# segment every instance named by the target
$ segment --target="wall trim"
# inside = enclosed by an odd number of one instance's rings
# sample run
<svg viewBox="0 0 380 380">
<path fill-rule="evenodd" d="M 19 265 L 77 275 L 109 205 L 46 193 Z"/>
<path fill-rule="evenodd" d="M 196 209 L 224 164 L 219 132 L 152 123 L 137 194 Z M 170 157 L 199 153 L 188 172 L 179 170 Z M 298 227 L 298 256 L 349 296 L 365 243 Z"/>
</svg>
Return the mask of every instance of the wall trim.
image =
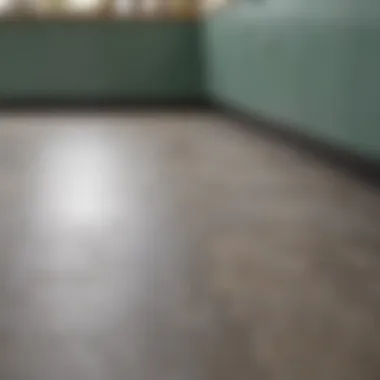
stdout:
<svg viewBox="0 0 380 380">
<path fill-rule="evenodd" d="M 0 99 L 0 112 L 11 111 L 21 112 L 26 111 L 50 111 L 61 110 L 68 111 L 72 110 L 94 111 L 127 111 L 132 109 L 141 110 L 146 110 L 195 109 L 197 110 L 210 109 L 210 102 L 205 99 L 152 99 L 96 99 L 92 100 L 86 99 L 67 99 L 58 97 L 50 99 L 39 98 L 27 99 Z"/>
<path fill-rule="evenodd" d="M 119 99 L 90 100 L 74 99 L 0 99 L 0 115 L 9 112 L 25 112 L 78 111 L 118 111 L 122 112 L 135 111 L 153 112 L 158 111 L 211 111 L 220 112 L 231 119 L 239 121 L 242 128 L 288 145 L 302 153 L 317 159 L 352 178 L 362 181 L 378 189 L 380 188 L 380 162 L 374 161 L 351 152 L 337 147 L 325 141 L 302 134 L 285 124 L 256 113 L 248 114 L 218 99 L 209 99 L 205 97 L 201 99 L 151 100 L 143 99 L 139 100 Z"/>
<path fill-rule="evenodd" d="M 380 162 L 363 157 L 358 154 L 354 153 L 331 144 L 329 142 L 300 133 L 295 129 L 286 124 L 257 113 L 248 114 L 234 107 L 219 99 L 211 101 L 216 108 L 220 109 L 226 116 L 238 121 L 241 123 L 242 128 L 246 129 L 255 133 L 259 133 L 269 139 L 276 140 L 284 144 L 288 145 L 302 153 L 317 159 L 331 167 L 338 170 L 350 178 L 364 182 L 377 190 L 380 189 Z"/>
</svg>

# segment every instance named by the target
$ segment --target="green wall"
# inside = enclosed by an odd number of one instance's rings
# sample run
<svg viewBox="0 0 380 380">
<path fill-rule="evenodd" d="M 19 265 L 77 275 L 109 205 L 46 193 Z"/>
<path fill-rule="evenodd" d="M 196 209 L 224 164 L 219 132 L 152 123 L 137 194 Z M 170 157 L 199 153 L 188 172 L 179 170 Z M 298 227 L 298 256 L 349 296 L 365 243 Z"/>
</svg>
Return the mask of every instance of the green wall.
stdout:
<svg viewBox="0 0 380 380">
<path fill-rule="evenodd" d="M 201 66 L 199 58 L 199 30 L 196 22 L 154 21 L 145 22 L 131 21 L 106 21 L 102 22 L 84 21 L 48 22 L 22 21 L 14 22 L 0 22 L 0 99 L 20 99 L 41 98 L 101 100 L 123 99 L 156 101 L 161 100 L 191 101 L 200 99 L 201 93 Z"/>
<path fill-rule="evenodd" d="M 237 4 L 208 17 L 203 24 L 203 50 L 206 66 L 206 89 L 212 98 L 248 114 L 257 114 L 286 124 L 306 135 L 322 140 L 376 160 L 380 159 L 380 2 L 376 0 L 251 0 Z"/>
<path fill-rule="evenodd" d="M 0 100 L 47 98 L 76 100 L 191 101 L 201 100 L 205 92 L 214 99 L 248 114 L 257 114 L 279 121 L 299 132 L 380 161 L 380 106 L 380 2 L 376 0 L 245 0 L 205 18 L 200 31 L 198 23 L 190 21 L 120 21 L 26 22 L 0 22 Z M 200 53 L 200 43 L 203 50 L 203 62 Z"/>
</svg>

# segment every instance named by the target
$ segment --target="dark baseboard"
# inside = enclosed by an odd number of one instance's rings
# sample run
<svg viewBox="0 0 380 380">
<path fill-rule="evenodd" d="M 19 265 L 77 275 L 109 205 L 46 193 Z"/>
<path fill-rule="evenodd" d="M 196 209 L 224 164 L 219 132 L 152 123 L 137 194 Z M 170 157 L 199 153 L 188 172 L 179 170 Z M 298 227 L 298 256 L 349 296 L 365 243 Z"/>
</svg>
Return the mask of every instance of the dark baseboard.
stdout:
<svg viewBox="0 0 380 380">
<path fill-rule="evenodd" d="M 327 164 L 332 165 L 349 176 L 356 178 L 378 188 L 380 187 L 380 163 L 339 148 L 328 143 L 297 132 L 294 128 L 258 114 L 247 114 L 219 100 L 199 99 L 159 99 L 140 99 L 97 99 L 93 100 L 83 99 L 52 99 L 35 98 L 31 99 L 0 99 L 0 112 L 59 111 L 137 111 L 151 112 L 162 111 L 205 111 L 214 110 L 223 112 L 225 115 L 241 122 L 241 127 L 288 145 L 304 154 L 310 155 L 317 158 Z"/>
<path fill-rule="evenodd" d="M 209 109 L 210 105 L 207 100 L 199 99 L 125 99 L 121 98 L 105 99 L 83 99 L 61 98 L 50 99 L 44 98 L 29 98 L 24 99 L 20 98 L 14 99 L 9 98 L 5 99 L 0 98 L 0 111 L 15 111 L 19 112 L 30 111 L 92 111 L 98 110 L 111 111 L 118 111 L 141 110 L 147 111 L 166 110 L 200 110 Z"/>
<path fill-rule="evenodd" d="M 248 115 L 241 111 L 222 102 L 216 101 L 215 105 L 221 109 L 227 116 L 240 121 L 242 128 L 259 133 L 262 135 L 288 145 L 302 153 L 316 158 L 324 163 L 337 169 L 346 175 L 366 183 L 378 190 L 380 187 L 380 162 L 372 160 L 346 150 L 337 147 L 324 141 L 299 133 L 288 125 L 270 119 L 258 114 Z"/>
</svg>

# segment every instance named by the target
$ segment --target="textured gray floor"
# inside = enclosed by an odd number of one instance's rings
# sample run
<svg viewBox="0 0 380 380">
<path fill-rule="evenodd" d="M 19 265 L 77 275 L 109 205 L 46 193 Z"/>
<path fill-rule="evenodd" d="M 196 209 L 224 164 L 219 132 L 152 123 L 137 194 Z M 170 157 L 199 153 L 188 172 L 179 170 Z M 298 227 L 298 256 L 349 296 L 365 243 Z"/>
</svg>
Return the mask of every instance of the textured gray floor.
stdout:
<svg viewBox="0 0 380 380">
<path fill-rule="evenodd" d="M 372 190 L 280 144 L 265 140 L 240 128 L 233 122 L 213 113 L 61 113 L 1 114 L 0 122 L 0 380 L 287 380 L 379 380 L 380 374 L 380 196 Z"/>
</svg>

